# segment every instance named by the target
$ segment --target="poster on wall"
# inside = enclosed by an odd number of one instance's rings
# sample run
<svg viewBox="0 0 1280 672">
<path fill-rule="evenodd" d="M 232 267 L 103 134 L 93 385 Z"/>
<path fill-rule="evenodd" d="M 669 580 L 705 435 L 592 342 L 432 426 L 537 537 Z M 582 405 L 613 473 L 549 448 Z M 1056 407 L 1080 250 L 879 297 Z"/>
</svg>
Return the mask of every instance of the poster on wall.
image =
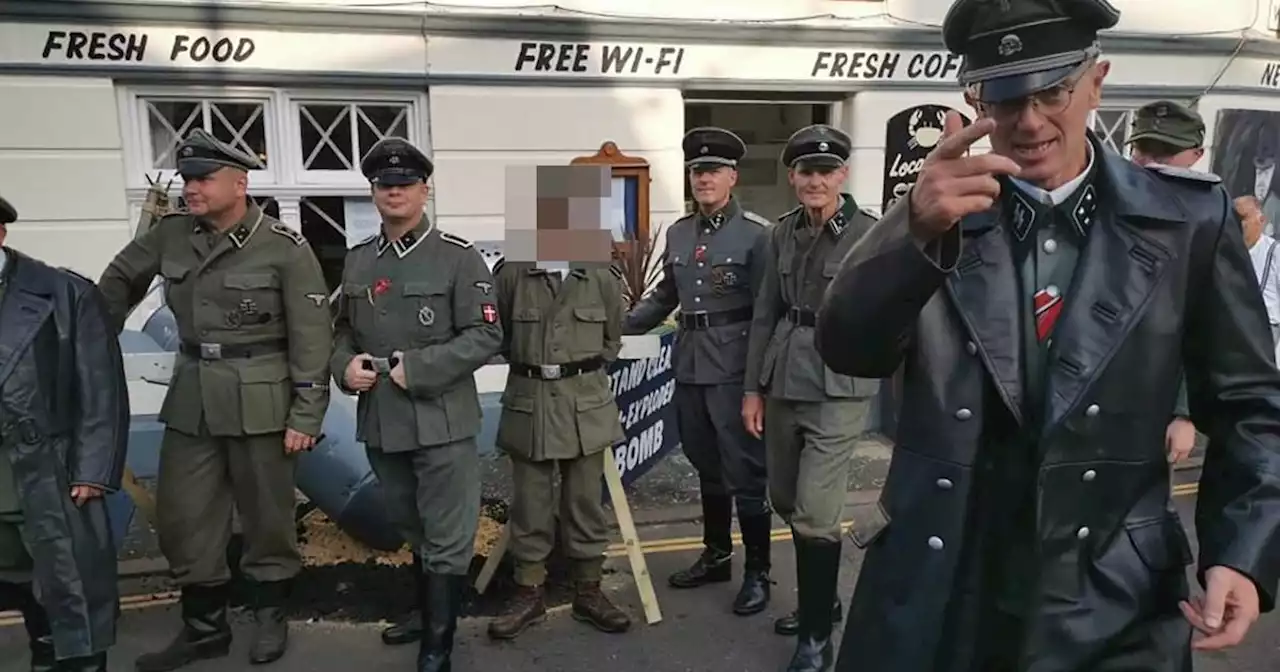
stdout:
<svg viewBox="0 0 1280 672">
<path fill-rule="evenodd" d="M 915 180 L 925 158 L 942 137 L 946 113 L 954 109 L 948 106 L 931 104 L 924 104 L 902 110 L 890 118 L 886 124 L 885 156 L 883 190 L 881 207 L 883 212 L 906 193 Z M 972 122 L 965 114 L 959 113 L 966 127 Z"/>
<path fill-rule="evenodd" d="M 1248 195 L 1255 196 L 1261 204 L 1267 222 L 1264 228 L 1266 234 L 1275 236 L 1275 224 L 1280 218 L 1280 174 L 1277 170 L 1277 159 L 1280 151 L 1280 112 L 1243 109 L 1227 109 L 1219 112 L 1216 123 L 1216 130 L 1211 170 L 1222 178 L 1224 185 L 1233 198 Z"/>
</svg>

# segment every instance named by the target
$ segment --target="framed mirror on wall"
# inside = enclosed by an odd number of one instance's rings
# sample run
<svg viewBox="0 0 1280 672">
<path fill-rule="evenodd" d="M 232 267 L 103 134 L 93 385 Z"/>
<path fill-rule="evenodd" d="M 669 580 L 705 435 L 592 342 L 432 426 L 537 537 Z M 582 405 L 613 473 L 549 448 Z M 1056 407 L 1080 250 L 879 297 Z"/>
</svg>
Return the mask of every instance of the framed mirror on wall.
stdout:
<svg viewBox="0 0 1280 672">
<path fill-rule="evenodd" d="M 624 239 L 647 241 L 650 236 L 650 165 L 645 159 L 623 154 L 614 142 L 606 141 L 594 155 L 574 158 L 570 165 L 608 165 L 611 170 L 613 186 L 611 200 L 611 211 L 615 225 L 621 227 Z"/>
</svg>

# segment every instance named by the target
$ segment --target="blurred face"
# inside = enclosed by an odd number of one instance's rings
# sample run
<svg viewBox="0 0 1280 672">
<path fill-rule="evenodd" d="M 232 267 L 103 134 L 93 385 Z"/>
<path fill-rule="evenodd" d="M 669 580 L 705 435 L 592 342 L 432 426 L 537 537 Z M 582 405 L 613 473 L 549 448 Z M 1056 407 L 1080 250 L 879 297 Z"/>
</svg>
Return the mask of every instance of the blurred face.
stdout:
<svg viewBox="0 0 1280 672">
<path fill-rule="evenodd" d="M 1087 65 L 1058 85 L 1023 98 L 1005 101 L 985 102 L 975 99 L 971 92 L 965 95 L 979 116 L 994 118 L 998 125 L 990 136 L 993 151 L 1011 158 L 1023 168 L 1020 178 L 1048 190 L 1055 189 L 1077 177 L 1087 159 L 1087 128 L 1091 112 L 1099 106 L 1103 82 L 1109 70 L 1109 62 L 1103 61 Z"/>
<path fill-rule="evenodd" d="M 184 177 L 183 196 L 185 203 L 192 214 L 204 217 L 215 217 L 234 208 L 246 198 L 247 190 L 247 173 L 226 166 L 202 177 Z"/>
<path fill-rule="evenodd" d="M 1145 166 L 1152 163 L 1157 163 L 1174 167 L 1190 169 L 1199 161 L 1203 154 L 1203 148 L 1194 148 L 1183 150 L 1179 150 L 1175 147 L 1159 142 L 1138 141 L 1133 144 L 1131 152 L 1131 159 L 1139 165 Z"/>
<path fill-rule="evenodd" d="M 3 246 L 7 233 L 7 226 L 3 224 L 0 224 L 0 246 Z"/>
<path fill-rule="evenodd" d="M 700 168 L 690 169 L 689 178 L 695 200 L 699 205 L 709 207 L 719 207 L 729 200 L 731 191 L 737 182 L 738 176 L 737 170 L 728 166 L 720 166 L 708 169 Z"/>
<path fill-rule="evenodd" d="M 1265 223 L 1264 215 L 1258 207 L 1256 201 L 1247 197 L 1236 199 L 1235 204 L 1236 211 L 1241 220 L 1243 233 L 1246 245 L 1250 247 L 1256 244 L 1262 234 Z"/>
<path fill-rule="evenodd" d="M 388 222 L 402 222 L 411 220 L 423 213 L 427 200 L 429 188 L 425 181 L 420 181 L 407 185 L 387 185 L 377 184 L 372 187 L 372 196 L 376 208 L 384 220 Z"/>
<path fill-rule="evenodd" d="M 820 166 L 802 166 L 789 170 L 789 180 L 794 189 L 798 200 L 807 209 L 824 209 L 836 203 L 847 176 L 848 166 L 844 165 L 838 167 Z"/>
</svg>

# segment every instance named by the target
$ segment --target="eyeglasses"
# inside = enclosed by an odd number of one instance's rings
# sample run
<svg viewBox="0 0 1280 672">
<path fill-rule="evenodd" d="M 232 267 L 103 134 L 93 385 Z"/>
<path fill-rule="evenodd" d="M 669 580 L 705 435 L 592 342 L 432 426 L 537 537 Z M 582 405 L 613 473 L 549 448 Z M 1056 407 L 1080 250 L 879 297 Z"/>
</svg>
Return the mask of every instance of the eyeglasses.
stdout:
<svg viewBox="0 0 1280 672">
<path fill-rule="evenodd" d="M 1074 91 L 1079 85 L 1091 64 L 1086 63 L 1065 81 L 1059 84 L 1023 97 L 997 102 L 978 102 L 979 107 L 985 115 L 1000 121 L 1012 120 L 1019 116 L 1027 105 L 1031 105 L 1042 115 L 1053 116 L 1061 113 L 1070 105 Z"/>
</svg>

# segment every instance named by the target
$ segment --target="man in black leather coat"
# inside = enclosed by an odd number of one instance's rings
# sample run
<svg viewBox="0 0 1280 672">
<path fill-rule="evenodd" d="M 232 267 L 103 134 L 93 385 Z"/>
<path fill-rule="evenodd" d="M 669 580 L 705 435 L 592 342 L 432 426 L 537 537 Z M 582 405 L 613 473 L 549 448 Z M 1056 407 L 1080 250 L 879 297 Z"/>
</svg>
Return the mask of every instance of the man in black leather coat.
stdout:
<svg viewBox="0 0 1280 672">
<path fill-rule="evenodd" d="M 119 489 L 124 463 L 130 415 L 121 353 L 96 286 L 89 280 L 49 266 L 3 246 L 8 227 L 19 215 L 7 201 L 0 197 L 0 357 L 0 609 L 21 610 L 30 637 L 31 669 L 36 672 L 106 672 L 106 651 L 114 643 L 118 605 L 116 551 L 102 494 Z"/>
<path fill-rule="evenodd" d="M 901 198 L 845 257 L 818 313 L 818 346 L 829 368 L 854 377 L 888 377 L 903 365 L 903 397 L 897 444 L 880 502 L 855 516 L 853 535 L 866 552 L 836 667 L 839 672 L 1188 672 L 1195 628 L 1197 649 L 1221 649 L 1240 642 L 1260 612 L 1273 609 L 1280 570 L 1280 392 L 1266 313 L 1230 198 L 1215 177 L 1178 168 L 1141 168 L 1108 150 L 1087 127 L 1110 66 L 1100 56 L 1096 33 L 1117 24 L 1119 12 L 1104 0 L 958 0 L 943 22 L 947 48 L 966 57 L 960 79 L 979 119 L 966 128 L 954 112 L 947 118 L 946 137 L 927 159 L 908 198 Z M 1165 435 L 1184 362 L 1191 419 L 1210 438 L 1197 501 L 1198 575 L 1207 595 L 1190 601 L 1185 568 L 1192 558 L 1182 524 L 1169 506 Z M 993 153 L 969 156 L 970 145 L 988 134 Z"/>
</svg>

